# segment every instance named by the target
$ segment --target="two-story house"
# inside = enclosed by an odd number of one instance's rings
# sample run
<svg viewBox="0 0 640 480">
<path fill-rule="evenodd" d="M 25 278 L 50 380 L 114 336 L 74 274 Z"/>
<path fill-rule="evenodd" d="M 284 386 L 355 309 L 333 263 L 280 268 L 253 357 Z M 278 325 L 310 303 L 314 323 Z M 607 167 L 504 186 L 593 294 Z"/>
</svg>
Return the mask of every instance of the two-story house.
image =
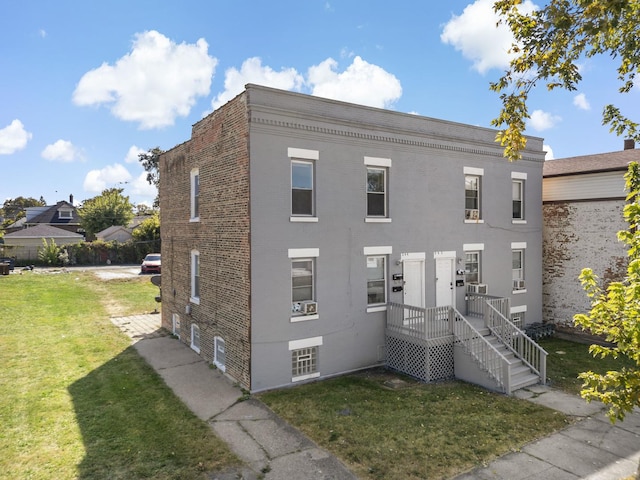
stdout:
<svg viewBox="0 0 640 480">
<path fill-rule="evenodd" d="M 484 312 L 518 324 L 542 320 L 542 139 L 530 138 L 522 160 L 511 164 L 504 158 L 494 130 L 346 103 L 249 84 L 244 92 L 194 125 L 191 138 L 160 156 L 163 276 L 162 285 L 162 324 L 250 391 L 259 391 L 379 365 L 403 353 L 389 341 L 389 317 L 400 314 L 399 327 L 410 326 L 417 311 L 423 326 L 433 332 L 445 327 L 436 348 L 449 366 L 454 360 L 454 329 L 457 340 L 472 296 L 505 299 L 499 313 Z M 450 377 L 455 372 L 446 365 L 439 376 Z M 441 360 L 415 358 L 424 364 Z"/>
</svg>

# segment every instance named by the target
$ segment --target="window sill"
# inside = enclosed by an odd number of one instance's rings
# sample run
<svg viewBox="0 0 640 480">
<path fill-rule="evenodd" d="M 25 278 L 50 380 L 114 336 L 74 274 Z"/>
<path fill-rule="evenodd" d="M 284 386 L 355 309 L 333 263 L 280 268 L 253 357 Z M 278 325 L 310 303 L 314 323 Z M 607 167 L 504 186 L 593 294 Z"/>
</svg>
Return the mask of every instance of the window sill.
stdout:
<svg viewBox="0 0 640 480">
<path fill-rule="evenodd" d="M 193 223 L 200 222 L 200 217 L 191 217 L 189 220 L 190 223 Z"/>
<path fill-rule="evenodd" d="M 291 381 L 293 382 L 297 382 L 319 377 L 320 376 L 320 372 L 315 372 L 315 373 L 294 377 L 293 377 Z"/>
<path fill-rule="evenodd" d="M 464 222 L 466 224 L 480 224 L 484 223 L 484 221 L 483 219 L 479 219 L 475 220 L 465 219 Z"/>
<path fill-rule="evenodd" d="M 387 306 L 385 305 L 381 305 L 379 306 L 375 306 L 367 307 L 367 313 L 371 313 L 385 311 L 387 310 Z"/>
<path fill-rule="evenodd" d="M 512 294 L 520 294 L 527 293 L 527 290 L 525 289 L 521 289 L 523 290 L 516 290 L 512 291 Z"/>
<path fill-rule="evenodd" d="M 215 367 L 223 373 L 226 371 L 226 367 L 223 365 L 215 361 L 213 362 L 212 362 Z"/>
<path fill-rule="evenodd" d="M 200 348 L 193 346 L 195 345 L 190 345 L 190 348 L 198 354 L 200 354 Z"/>
<path fill-rule="evenodd" d="M 319 319 L 319 314 L 314 314 L 310 315 L 302 315 L 293 316 L 289 319 L 291 323 L 300 322 Z"/>
<path fill-rule="evenodd" d="M 200 298 L 198 297 L 190 297 L 189 301 L 194 304 L 197 305 L 201 304 L 200 303 Z"/>
<path fill-rule="evenodd" d="M 383 217 L 378 218 L 376 217 L 365 217 L 364 221 L 366 222 L 364 223 L 389 223 L 393 222 L 391 218 Z"/>
<path fill-rule="evenodd" d="M 512 224 L 527 224 L 527 221 L 525 220 L 521 220 L 513 219 L 512 222 Z"/>
<path fill-rule="evenodd" d="M 296 223 L 317 223 L 318 221 L 318 217 L 314 217 L 310 216 L 309 217 L 305 216 L 291 216 L 290 218 L 290 222 Z"/>
</svg>

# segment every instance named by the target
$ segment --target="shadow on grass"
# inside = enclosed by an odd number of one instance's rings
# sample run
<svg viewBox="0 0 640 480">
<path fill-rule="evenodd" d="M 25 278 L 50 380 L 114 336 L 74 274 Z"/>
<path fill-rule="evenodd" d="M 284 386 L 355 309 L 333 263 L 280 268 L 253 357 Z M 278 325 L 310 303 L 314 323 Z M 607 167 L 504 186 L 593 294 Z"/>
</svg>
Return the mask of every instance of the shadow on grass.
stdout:
<svg viewBox="0 0 640 480">
<path fill-rule="evenodd" d="M 225 467 L 233 462 L 226 447 L 213 433 L 209 427 L 184 406 L 152 368 L 148 366 L 133 347 L 129 347 L 120 354 L 71 385 L 68 390 L 72 398 L 78 424 L 84 442 L 85 456 L 78 468 L 78 479 L 126 479 L 149 478 L 159 479 L 204 478 L 205 473 Z"/>
</svg>

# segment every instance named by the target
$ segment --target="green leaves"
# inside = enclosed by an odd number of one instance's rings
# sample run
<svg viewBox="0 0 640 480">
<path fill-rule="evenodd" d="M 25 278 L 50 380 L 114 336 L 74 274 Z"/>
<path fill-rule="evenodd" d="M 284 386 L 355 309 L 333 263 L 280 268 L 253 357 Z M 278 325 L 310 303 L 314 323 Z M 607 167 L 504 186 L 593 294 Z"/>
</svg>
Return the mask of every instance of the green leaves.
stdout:
<svg viewBox="0 0 640 480">
<path fill-rule="evenodd" d="M 625 205 L 624 216 L 629 225 L 629 230 L 618 232 L 618 238 L 629 246 L 627 274 L 624 281 L 610 283 L 605 289 L 591 269 L 585 268 L 579 278 L 587 295 L 591 300 L 591 309 L 589 314 L 578 314 L 574 316 L 575 325 L 602 337 L 612 346 L 591 345 L 590 352 L 596 357 L 604 358 L 610 356 L 614 358 L 625 357 L 632 361 L 634 368 L 623 368 L 618 371 L 610 371 L 603 375 L 587 372 L 581 373 L 580 377 L 584 382 L 581 394 L 587 401 L 598 400 L 609 406 L 608 416 L 612 422 L 624 419 L 624 415 L 640 404 L 640 238 L 637 227 L 640 216 L 640 166 L 635 162 L 630 164 L 625 178 L 629 204 Z"/>
<path fill-rule="evenodd" d="M 129 196 L 122 196 L 123 189 L 112 188 L 104 190 L 100 195 L 88 200 L 85 200 L 82 206 L 78 209 L 78 213 L 81 219 L 81 225 L 85 229 L 87 236 L 91 236 L 111 226 L 118 225 L 127 226 L 133 217 L 133 207 L 129 200 Z"/>
<path fill-rule="evenodd" d="M 579 0 L 550 0 L 544 8 L 527 13 L 521 13 L 522 0 L 499 0 L 494 3 L 494 11 L 501 16 L 500 23 L 507 24 L 515 39 L 510 52 L 516 55 L 511 61 L 509 68 L 497 82 L 490 84 L 490 89 L 501 95 L 502 107 L 500 114 L 490 123 L 502 129 L 495 139 L 505 148 L 504 155 L 511 161 L 521 158 L 521 152 L 527 147 L 524 132 L 526 127 L 528 94 L 541 81 L 549 91 L 559 88 L 574 92 L 582 80 L 579 65 L 586 58 L 606 54 L 619 61 L 617 72 L 621 85 L 618 91 L 625 93 L 631 90 L 635 81 L 635 75 L 640 69 L 640 0 L 600 0 L 586 2 Z M 620 113 L 619 109 L 612 105 L 606 105 L 603 111 L 603 125 L 610 125 L 612 132 L 640 141 L 638 125 Z"/>
</svg>

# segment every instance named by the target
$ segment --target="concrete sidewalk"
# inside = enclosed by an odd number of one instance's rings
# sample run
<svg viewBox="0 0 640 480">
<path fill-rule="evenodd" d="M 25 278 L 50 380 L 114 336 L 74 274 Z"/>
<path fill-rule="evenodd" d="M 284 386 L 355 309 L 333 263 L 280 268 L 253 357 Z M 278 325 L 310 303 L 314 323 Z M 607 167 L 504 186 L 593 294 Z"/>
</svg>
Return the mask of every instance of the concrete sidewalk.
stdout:
<svg viewBox="0 0 640 480">
<path fill-rule="evenodd" d="M 112 318 L 112 322 L 131 338 L 137 351 L 161 376 L 178 397 L 201 419 L 208 422 L 216 433 L 246 465 L 238 470 L 217 473 L 212 476 L 212 480 L 229 480 L 233 479 L 260 480 L 352 480 L 356 478 L 337 458 L 319 447 L 309 439 L 277 416 L 262 403 L 254 399 L 242 400 L 244 392 L 218 370 L 214 369 L 185 344 L 172 337 L 163 335 L 160 330 L 160 315 L 139 315 L 130 317 Z"/>
<path fill-rule="evenodd" d="M 214 475 L 212 479 L 225 480 L 229 479 L 301 480 L 356 479 L 354 475 L 334 456 L 320 448 L 301 433 L 286 423 L 260 402 L 254 399 L 242 401 L 243 392 L 221 373 L 213 368 L 186 345 L 173 338 L 163 335 L 160 330 L 160 315 L 140 315 L 126 318 L 113 318 L 112 321 L 131 337 L 138 352 L 160 374 L 167 384 L 197 416 L 208 422 L 220 438 L 225 441 L 245 464 L 242 470 Z M 578 396 L 571 395 L 543 386 L 534 386 L 517 392 L 516 396 L 560 411 L 577 419 L 574 424 L 552 435 L 523 447 L 521 451 L 505 455 L 488 464 L 458 476 L 455 480 L 571 480 L 578 479 L 601 480 L 619 480 L 635 474 L 640 458 L 640 411 L 636 411 L 621 422 L 612 425 L 604 413 L 604 405 L 597 403 L 588 404 Z"/>
</svg>

